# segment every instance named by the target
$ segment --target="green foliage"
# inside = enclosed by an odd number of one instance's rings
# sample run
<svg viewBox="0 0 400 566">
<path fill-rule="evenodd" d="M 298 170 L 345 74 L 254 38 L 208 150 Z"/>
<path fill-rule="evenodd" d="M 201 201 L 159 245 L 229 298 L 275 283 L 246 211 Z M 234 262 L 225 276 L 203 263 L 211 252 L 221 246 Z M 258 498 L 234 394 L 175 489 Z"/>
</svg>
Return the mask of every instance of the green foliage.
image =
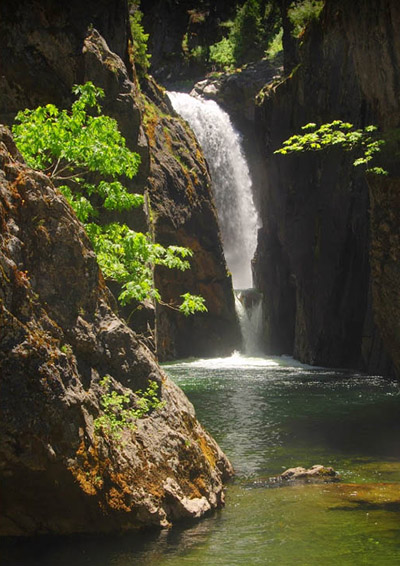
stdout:
<svg viewBox="0 0 400 566">
<path fill-rule="evenodd" d="M 282 44 L 283 36 L 283 28 L 280 28 L 280 29 L 269 44 L 265 54 L 269 59 L 275 59 L 279 54 L 283 52 L 283 42 Z"/>
<path fill-rule="evenodd" d="M 148 52 L 148 44 L 149 34 L 145 33 L 142 23 L 143 15 L 138 6 L 138 2 L 132 1 L 130 2 L 131 8 L 130 23 L 133 40 L 133 55 L 137 71 L 140 76 L 145 76 L 150 66 L 150 62 L 151 56 Z"/>
<path fill-rule="evenodd" d="M 139 232 L 135 232 L 123 224 L 113 223 L 103 226 L 91 222 L 87 227 L 87 231 L 93 242 L 99 263 L 105 276 L 118 282 L 122 285 L 122 291 L 119 297 L 121 304 L 126 305 L 134 299 L 140 301 L 150 298 L 160 302 L 161 298 L 159 292 L 153 285 L 153 265 L 160 265 L 170 268 L 175 268 L 183 271 L 191 267 L 185 257 L 190 257 L 193 253 L 190 249 L 176 246 L 163 247 L 159 244 L 152 242 L 150 236 Z M 194 313 L 196 309 L 192 308 L 190 314 Z"/>
<path fill-rule="evenodd" d="M 234 46 L 232 40 L 228 37 L 224 37 L 218 42 L 210 46 L 210 60 L 215 63 L 218 68 L 227 70 L 233 68 L 235 63 L 234 50 Z"/>
<path fill-rule="evenodd" d="M 254 60 L 262 54 L 261 46 L 262 44 L 262 34 L 260 10 L 260 5 L 259 0 L 247 0 L 239 10 L 235 19 L 230 36 L 233 46 L 233 54 L 236 62 L 242 64 Z"/>
<path fill-rule="evenodd" d="M 300 37 L 309 23 L 313 20 L 318 20 L 321 12 L 324 6 L 324 0 L 297 0 L 292 3 L 288 11 L 288 17 L 292 24 L 293 28 L 292 34 L 296 37 Z"/>
<path fill-rule="evenodd" d="M 103 414 L 96 418 L 94 422 L 95 432 L 101 431 L 106 434 L 120 440 L 123 430 L 136 430 L 136 421 L 149 414 L 151 411 L 159 409 L 165 406 L 165 402 L 161 402 L 157 397 L 159 385 L 154 381 L 149 381 L 149 387 L 143 392 L 139 390 L 135 392 L 136 398 L 134 402 L 130 393 L 120 393 L 115 390 L 111 390 L 111 378 L 107 375 L 102 380 L 100 384 L 104 392 L 101 397 L 100 402 Z"/>
<path fill-rule="evenodd" d="M 315 123 L 310 123 L 300 128 L 307 133 L 301 135 L 297 134 L 284 141 L 282 147 L 273 153 L 285 155 L 289 153 L 307 151 L 320 151 L 327 148 L 336 146 L 340 147 L 346 151 L 357 151 L 362 154 L 353 162 L 354 166 L 367 165 L 366 171 L 378 174 L 388 174 L 385 170 L 380 167 L 369 167 L 370 162 L 385 142 L 376 136 L 377 127 L 372 125 L 368 126 L 363 129 L 355 129 L 352 124 L 338 120 L 324 124 L 318 128 Z"/>
<path fill-rule="evenodd" d="M 190 293 L 186 293 L 180 296 L 184 299 L 182 303 L 178 309 L 186 316 L 190 315 L 193 311 L 200 312 L 206 312 L 207 308 L 205 305 L 205 301 L 203 297 L 189 294 Z"/>
<path fill-rule="evenodd" d="M 141 301 L 147 298 L 160 300 L 160 295 L 153 283 L 153 266 L 158 265 L 184 270 L 191 267 L 185 258 L 192 256 L 191 250 L 175 246 L 166 247 L 153 243 L 149 235 L 133 231 L 127 225 L 115 222 L 104 226 L 96 221 L 101 210 L 124 211 L 144 204 L 143 195 L 131 194 L 121 182 L 120 177 L 132 178 L 137 172 L 140 161 L 139 156 L 128 149 L 115 120 L 101 114 L 99 100 L 105 95 L 101 89 L 89 82 L 84 85 L 73 87 L 78 99 L 73 103 L 70 111 L 60 110 L 52 104 L 18 113 L 13 131 L 17 145 L 29 165 L 35 168 L 44 170 L 67 199 L 84 225 L 95 249 L 99 265 L 107 278 L 118 282 L 123 286 L 119 299 L 124 305 L 134 300 Z M 196 311 L 196 296 L 191 304 L 191 313 Z M 99 174 L 103 177 L 96 185 L 93 181 Z M 185 315 L 188 308 L 184 305 Z"/>
<path fill-rule="evenodd" d="M 31 167 L 43 170 L 55 181 L 76 179 L 78 183 L 82 183 L 82 177 L 94 171 L 115 177 L 123 174 L 131 179 L 137 172 L 140 161 L 139 156 L 125 147 L 125 140 L 120 133 L 115 120 L 108 116 L 94 116 L 88 113 L 87 109 L 100 110 L 98 100 L 104 96 L 104 92 L 89 82 L 84 85 L 74 87 L 74 93 L 79 95 L 78 100 L 72 104 L 71 111 L 61 110 L 51 104 L 31 110 L 27 109 L 18 113 L 15 120 L 21 124 L 13 126 L 13 132 L 19 148 Z"/>
<path fill-rule="evenodd" d="M 185 33 L 182 40 L 182 50 L 185 56 L 186 62 L 195 62 L 201 64 L 205 64 L 208 57 L 208 47 L 201 45 L 197 45 L 191 48 L 189 46 L 189 37 L 188 33 Z"/>
<path fill-rule="evenodd" d="M 119 180 L 122 175 L 130 179 L 137 173 L 140 162 L 139 155 L 129 150 L 115 120 L 108 116 L 101 115 L 99 101 L 104 95 L 103 90 L 88 82 L 84 85 L 75 86 L 73 92 L 79 97 L 72 105 L 71 110 L 61 110 L 51 104 L 31 110 L 27 109 L 17 114 L 13 132 L 17 146 L 30 166 L 44 171 L 53 182 L 63 193 L 77 213 L 79 219 L 85 223 L 89 217 L 98 217 L 98 208 L 94 207 L 89 199 L 91 195 L 96 195 L 102 206 L 108 210 L 123 211 L 143 204 L 143 196 L 129 193 Z M 107 177 L 96 184 L 89 182 L 94 172 Z"/>
<path fill-rule="evenodd" d="M 228 35 L 224 37 L 218 42 L 210 46 L 210 59 L 219 69 L 229 70 L 236 66 L 255 60 L 263 55 L 264 47 L 263 49 L 264 33 L 261 15 L 261 6 L 259 0 L 246 0 L 242 7 L 238 9 L 236 16 L 233 22 L 225 22 L 220 26 L 229 29 Z"/>
</svg>

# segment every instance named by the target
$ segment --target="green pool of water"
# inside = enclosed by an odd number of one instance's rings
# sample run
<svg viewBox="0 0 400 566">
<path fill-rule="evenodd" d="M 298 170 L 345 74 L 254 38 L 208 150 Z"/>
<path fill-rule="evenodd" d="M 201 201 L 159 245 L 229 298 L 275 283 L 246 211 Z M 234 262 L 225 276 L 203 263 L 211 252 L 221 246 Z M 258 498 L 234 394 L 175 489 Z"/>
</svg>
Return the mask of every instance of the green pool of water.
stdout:
<svg viewBox="0 0 400 566">
<path fill-rule="evenodd" d="M 235 480 L 228 486 L 226 508 L 199 522 L 165 531 L 137 536 L 60 538 L 20 541 L 12 540 L 0 546 L 0 566 L 84 566 L 215 566 L 254 566 L 258 565 L 291 566 L 323 566 L 400 565 L 400 384 L 382 378 L 339 371 L 306 368 L 286 359 L 247 359 L 236 356 L 226 360 L 202 360 L 165 365 L 165 370 L 184 390 L 195 406 L 199 418 L 229 456 L 236 470 Z M 332 466 L 341 474 L 342 480 L 339 484 L 303 485 L 272 487 L 268 479 L 286 468 L 300 465 L 306 467 L 319 463 Z"/>
</svg>

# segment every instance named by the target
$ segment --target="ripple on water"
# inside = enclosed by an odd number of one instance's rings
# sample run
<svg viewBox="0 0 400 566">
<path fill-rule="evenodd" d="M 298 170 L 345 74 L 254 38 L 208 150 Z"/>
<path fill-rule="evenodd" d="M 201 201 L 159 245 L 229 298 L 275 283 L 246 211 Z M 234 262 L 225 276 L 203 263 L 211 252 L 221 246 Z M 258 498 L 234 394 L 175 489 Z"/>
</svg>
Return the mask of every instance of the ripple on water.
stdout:
<svg viewBox="0 0 400 566">
<path fill-rule="evenodd" d="M 116 537 L 86 538 L 11 544 L 0 547 L 0 566 L 215 566 L 317 566 L 391 566 L 400 563 L 400 483 L 400 407 L 399 384 L 379 377 L 303 366 L 288 358 L 249 358 L 236 354 L 230 357 L 211 360 L 189 360 L 164 366 L 165 371 L 183 388 L 195 407 L 199 419 L 217 440 L 233 462 L 237 475 L 228 488 L 226 508 L 198 523 L 176 527 L 167 532 Z M 341 484 L 290 486 L 272 489 L 266 485 L 257 489 L 250 487 L 293 466 L 311 467 L 314 463 L 331 466 L 343 476 Z"/>
</svg>

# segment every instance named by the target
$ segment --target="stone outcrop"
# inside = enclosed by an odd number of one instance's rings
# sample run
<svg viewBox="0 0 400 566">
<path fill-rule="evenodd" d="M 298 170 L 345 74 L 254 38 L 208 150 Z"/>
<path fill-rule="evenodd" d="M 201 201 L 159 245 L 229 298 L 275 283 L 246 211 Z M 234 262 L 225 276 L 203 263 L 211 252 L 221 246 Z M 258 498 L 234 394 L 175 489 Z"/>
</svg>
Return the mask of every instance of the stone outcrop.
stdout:
<svg viewBox="0 0 400 566">
<path fill-rule="evenodd" d="M 216 444 L 197 422 L 192 405 L 159 368 L 150 352 L 110 308 L 109 295 L 84 229 L 64 199 L 43 174 L 30 170 L 22 161 L 7 130 L 0 129 L 0 464 L 0 535 L 117 531 L 152 525 L 163 526 L 183 518 L 200 516 L 223 503 L 222 482 L 232 474 L 231 466 Z M 160 398 L 166 404 L 137 421 L 135 430 L 123 428 L 119 436 L 95 426 L 96 419 L 105 412 L 101 402 L 105 392 L 100 382 L 106 375 L 117 394 L 127 394 L 134 407 L 137 389 L 145 390 L 150 379 L 158 384 Z"/>
<path fill-rule="evenodd" d="M 335 470 L 331 467 L 327 467 L 322 465 L 313 465 L 312 467 L 307 469 L 303 467 L 290 468 L 286 470 L 276 478 L 278 481 L 287 482 L 302 482 L 306 483 L 315 482 L 326 482 L 339 481 L 339 476 Z"/>
<path fill-rule="evenodd" d="M 196 83 L 193 88 L 192 92 L 205 98 L 214 99 L 227 111 L 234 122 L 242 131 L 254 124 L 256 103 L 255 99 L 257 94 L 265 84 L 280 76 L 281 70 L 273 65 L 267 60 L 261 60 L 261 61 L 249 64 L 245 66 L 238 71 L 234 72 L 221 73 L 216 77 L 211 76 Z"/>
<path fill-rule="evenodd" d="M 232 287 L 226 268 L 210 188 L 210 182 L 203 156 L 190 131 L 176 116 L 153 81 L 144 81 L 142 89 L 148 94 L 147 104 L 139 91 L 132 58 L 127 2 L 120 0 L 112 5 L 104 0 L 87 2 L 83 8 L 76 0 L 66 4 L 51 0 L 41 3 L 24 0 L 17 5 L 9 0 L 0 5 L 0 43 L 1 61 L 0 120 L 10 124 L 17 110 L 50 102 L 63 106 L 70 106 L 72 85 L 90 80 L 105 90 L 104 111 L 116 119 L 129 147 L 141 155 L 141 165 L 138 175 L 126 185 L 137 193 L 149 189 L 152 211 L 149 217 L 138 211 L 120 214 L 118 218 L 137 230 L 152 230 L 163 245 L 175 243 L 193 248 L 196 253 L 192 261 L 192 269 L 184 273 L 160 271 L 156 277 L 166 302 L 180 300 L 180 294 L 187 291 L 205 295 L 209 313 L 188 319 L 170 309 L 160 309 L 156 334 L 161 358 L 180 357 L 190 355 L 223 355 L 231 352 L 240 344 L 240 334 L 235 312 Z M 128 318 L 132 327 L 142 332 L 150 326 L 153 335 L 154 310 L 150 308 Z M 121 313 L 127 317 L 132 313 L 130 309 Z M 144 133 L 143 121 L 146 125 L 147 139 Z"/>
<path fill-rule="evenodd" d="M 303 40 L 299 64 L 285 80 L 270 85 L 261 91 L 256 121 L 262 154 L 266 164 L 267 174 L 260 196 L 263 228 L 260 232 L 255 269 L 257 286 L 263 294 L 266 317 L 265 342 L 269 351 L 275 353 L 291 353 L 304 362 L 330 366 L 358 367 L 387 374 L 400 371 L 398 356 L 399 344 L 397 332 L 399 279 L 397 273 L 399 211 L 396 195 L 398 168 L 390 157 L 397 150 L 392 146 L 381 159 L 389 165 L 390 176 L 384 180 L 369 177 L 357 172 L 352 165 L 353 157 L 332 149 L 324 153 L 281 156 L 272 154 L 282 142 L 308 122 L 324 123 L 338 118 L 362 127 L 371 123 L 377 124 L 385 135 L 400 122 L 398 86 L 400 48 L 394 31 L 400 18 L 399 3 L 389 0 L 376 0 L 368 3 L 327 1 L 320 23 L 313 24 Z"/>
<path fill-rule="evenodd" d="M 187 318 L 163 305 L 157 305 L 157 352 L 162 360 L 192 355 L 201 356 L 227 355 L 240 346 L 241 338 L 235 309 L 231 278 L 228 273 L 222 247 L 216 212 L 211 191 L 211 179 L 201 149 L 187 123 L 174 112 L 168 98 L 154 83 L 149 82 L 145 91 L 148 96 L 145 113 L 145 121 L 152 159 L 148 187 L 150 201 L 152 228 L 157 242 L 189 247 L 194 251 L 190 271 L 168 274 L 164 268 L 156 269 L 156 283 L 161 292 L 164 303 L 177 304 L 181 302 L 180 295 L 187 291 L 205 297 L 208 313 Z"/>
</svg>

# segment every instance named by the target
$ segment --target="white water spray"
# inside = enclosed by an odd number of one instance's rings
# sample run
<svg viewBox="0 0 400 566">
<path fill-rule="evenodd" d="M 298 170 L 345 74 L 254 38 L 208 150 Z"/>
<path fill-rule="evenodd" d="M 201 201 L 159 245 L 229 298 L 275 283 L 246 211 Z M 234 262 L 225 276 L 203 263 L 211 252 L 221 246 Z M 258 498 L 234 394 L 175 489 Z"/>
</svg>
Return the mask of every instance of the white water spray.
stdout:
<svg viewBox="0 0 400 566">
<path fill-rule="evenodd" d="M 228 267 L 232 274 L 234 289 L 244 289 L 252 287 L 251 263 L 256 247 L 259 222 L 252 195 L 252 185 L 247 163 L 242 150 L 240 136 L 235 130 L 227 113 L 220 108 L 216 102 L 195 98 L 187 94 L 170 91 L 168 95 L 175 110 L 189 123 L 202 147 L 205 156 L 209 165 L 213 186 L 213 191 L 219 219 L 225 255 Z"/>
<path fill-rule="evenodd" d="M 250 289 L 246 291 L 239 291 L 235 293 L 235 305 L 240 324 L 243 340 L 244 352 L 248 355 L 258 355 L 262 353 L 261 341 L 262 327 L 263 322 L 262 317 L 262 306 L 261 295 L 257 294 L 254 290 Z M 250 294 L 252 295 L 249 301 Z"/>
</svg>

